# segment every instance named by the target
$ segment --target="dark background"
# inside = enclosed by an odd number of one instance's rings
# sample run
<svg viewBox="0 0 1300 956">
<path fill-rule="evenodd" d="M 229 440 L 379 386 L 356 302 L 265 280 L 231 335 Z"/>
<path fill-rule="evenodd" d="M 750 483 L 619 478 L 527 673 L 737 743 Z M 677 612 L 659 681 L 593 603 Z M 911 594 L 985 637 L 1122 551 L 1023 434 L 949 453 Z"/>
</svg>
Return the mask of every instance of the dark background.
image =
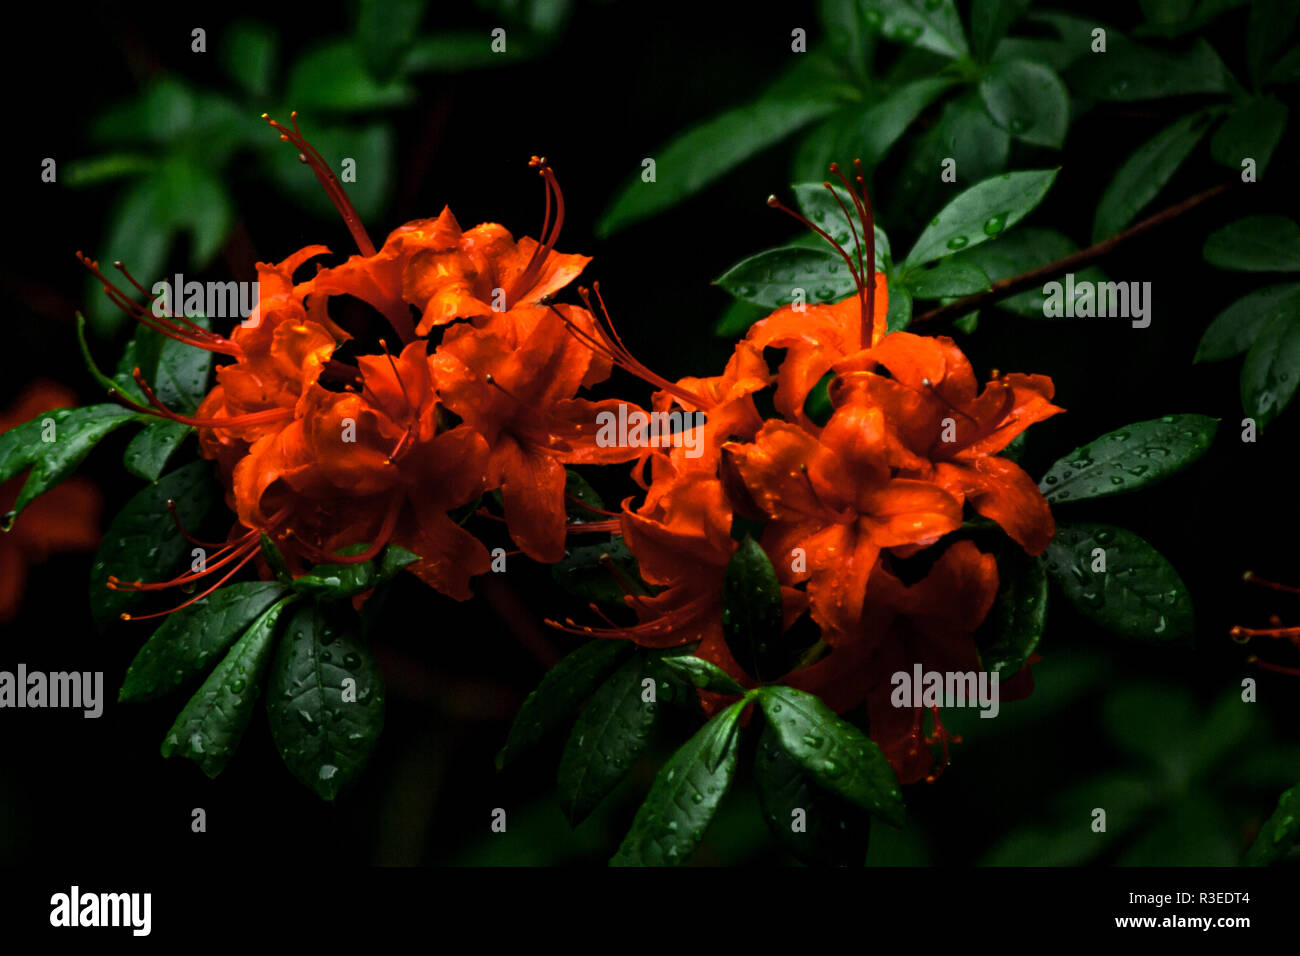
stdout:
<svg viewBox="0 0 1300 956">
<path fill-rule="evenodd" d="M 1233 758 L 1282 769 L 1222 795 L 1212 826 L 1237 850 L 1272 807 L 1280 779 L 1299 780 L 1296 678 L 1254 672 L 1226 632 L 1234 622 L 1262 626 L 1271 612 L 1300 624 L 1300 600 L 1242 585 L 1242 570 L 1300 584 L 1294 463 L 1300 412 L 1284 413 L 1255 444 L 1242 444 L 1236 363 L 1192 366 L 1194 347 L 1211 317 L 1250 288 L 1249 277 L 1216 271 L 1199 258 L 1207 232 L 1252 211 L 1297 212 L 1288 169 L 1278 164 L 1265 182 L 1243 187 L 1125 248 L 1105 264 L 1111 278 L 1153 283 L 1154 323 L 1141 331 L 1115 320 L 1033 321 L 990 309 L 963 345 L 980 375 L 992 368 L 1050 374 L 1067 413 L 1032 429 L 1025 465 L 1032 474 L 1105 430 L 1172 412 L 1198 412 L 1223 419 L 1217 443 L 1201 464 L 1158 489 L 1079 508 L 1077 515 L 1131 527 L 1171 558 L 1193 594 L 1199 629 L 1194 647 L 1150 648 L 1124 643 L 1081 621 L 1064 601 L 1054 601 L 1034 698 L 1004 707 L 1005 720 L 973 723 L 939 784 L 908 789 L 911 822 L 903 837 L 877 835 L 873 862 L 974 863 L 1024 823 L 1049 828 L 1060 822 L 1054 799 L 1133 759 L 1101 729 L 1101 702 L 1117 690 L 1154 687 L 1139 734 L 1161 726 L 1163 692 L 1186 687 L 1204 708 L 1248 674 L 1260 678 L 1259 728 Z M 385 735 L 360 785 L 333 806 L 323 805 L 281 767 L 260 711 L 226 774 L 210 782 L 188 761 L 163 761 L 157 746 L 183 700 L 108 708 L 99 721 L 60 711 L 0 711 L 0 863 L 71 860 L 375 863 L 603 863 L 615 848 L 678 726 L 595 816 L 573 833 L 550 797 L 559 741 L 503 775 L 491 763 L 519 703 L 544 672 L 539 658 L 572 645 L 537 625 L 567 606 L 544 570 L 516 561 L 508 577 L 510 594 L 459 605 L 403 585 L 378 649 L 390 693 Z M 569 203 L 561 250 L 595 255 L 586 277 L 600 280 L 628 346 L 664 376 L 717 374 L 731 348 L 709 332 L 729 297 L 709 283 L 743 256 L 792 237 L 789 221 L 763 204 L 768 193 L 785 189 L 795 140 L 761 155 L 678 208 L 598 242 L 591 228 L 617 189 L 676 131 L 749 97 L 787 64 L 791 27 L 804 25 L 819 43 L 812 3 L 789 3 L 776 15 L 747 4 L 584 3 L 549 54 L 521 64 L 423 80 L 417 105 L 392 115 L 400 144 L 395 202 L 369 229 L 377 244 L 391 227 L 451 205 L 463 225 L 500 220 L 516 234 L 537 234 L 541 189 L 524 164 L 532 152 L 550 157 Z M 40 159 L 85 156 L 85 122 L 161 68 L 220 87 L 215 56 L 190 53 L 191 27 L 207 28 L 210 48 L 231 19 L 250 15 L 278 27 L 285 53 L 351 27 L 348 7 L 205 6 L 202 13 L 111 4 L 78 13 L 45 3 L 6 38 L 5 254 L 0 270 L 4 329 L 0 405 L 38 375 L 72 384 L 87 404 L 102 399 L 77 357 L 72 317 L 86 287 L 72 251 L 96 252 L 114 186 L 77 190 L 39 182 Z M 22 615 L 0 631 L 0 669 L 102 670 L 111 697 L 148 626 L 95 634 L 87 607 L 88 556 L 63 556 L 33 571 Z M 1162 102 L 1147 110 L 1097 109 L 1072 126 L 1057 184 L 1031 222 L 1051 223 L 1086 244 L 1096 201 L 1121 160 L 1179 108 Z M 249 169 L 236 188 L 241 219 L 260 259 L 277 260 L 306 243 L 325 242 L 344 255 L 350 244 L 341 222 L 307 215 Z M 777 861 L 743 779 L 695 860 L 700 863 Z M 119 467 L 125 437 L 113 436 L 81 469 L 103 487 L 109 516 L 140 486 Z M 1227 178 L 1202 147 L 1153 206 L 1153 210 Z M 490 29 L 480 13 L 431 10 L 429 21 Z M 1231 68 L 1240 65 L 1241 36 L 1213 38 Z M 615 502 L 632 489 L 613 468 L 600 485 Z M 488 833 L 493 807 L 509 811 L 509 834 Z M 194 807 L 207 810 L 208 833 L 189 831 Z M 635 399 L 645 387 L 624 377 L 615 385 Z M 1277 156 L 1295 156 L 1296 123 Z M 878 192 L 892 180 L 889 162 L 876 178 Z M 221 258 L 204 278 L 228 278 Z M 1137 17 L 1122 10 L 1111 15 L 1120 27 Z M 96 344 L 108 365 L 118 346 Z M 912 237 L 890 231 L 896 249 Z"/>
</svg>

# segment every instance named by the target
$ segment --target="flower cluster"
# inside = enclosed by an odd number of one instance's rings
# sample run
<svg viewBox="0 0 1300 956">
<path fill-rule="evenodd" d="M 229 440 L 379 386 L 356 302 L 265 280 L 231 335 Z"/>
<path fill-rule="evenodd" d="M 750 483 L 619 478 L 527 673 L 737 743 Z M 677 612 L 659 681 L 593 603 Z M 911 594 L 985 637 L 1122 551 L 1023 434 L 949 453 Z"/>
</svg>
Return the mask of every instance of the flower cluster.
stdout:
<svg viewBox="0 0 1300 956">
<path fill-rule="evenodd" d="M 166 408 L 136 370 L 137 382 L 150 404 L 136 409 L 197 427 L 203 456 L 217 461 L 238 524 L 218 554 L 209 556 L 203 573 L 224 572 L 196 601 L 256 557 L 263 535 L 276 544 L 295 576 L 314 563 L 353 564 L 372 559 L 390 542 L 419 556 L 409 569 L 437 590 L 459 600 L 470 597 L 470 578 L 490 570 L 489 550 L 451 514 L 499 488 L 509 533 L 524 555 L 551 563 L 565 555 L 565 464 L 618 462 L 637 457 L 638 450 L 597 445 L 594 422 L 602 407 L 577 395 L 610 375 L 611 364 L 582 341 L 597 332 L 590 311 L 573 305 L 553 305 L 549 298 L 578 275 L 590 259 L 555 251 L 564 216 L 563 194 L 545 159 L 531 159 L 547 187 L 542 239 L 515 238 L 498 223 L 463 230 L 451 212 L 402 225 L 376 250 L 324 159 L 302 138 L 295 121 L 292 131 L 272 121 L 318 177 L 351 230 L 361 253 L 299 281 L 297 274 L 307 262 L 330 251 L 322 245 L 307 246 L 277 264 L 258 264 L 259 298 L 250 316 L 227 337 L 201 327 L 191 319 L 136 304 L 84 258 L 116 303 L 157 332 L 229 359 L 216 369 L 216 384 L 191 417 Z M 198 574 L 157 585 L 113 581 L 121 589 L 193 583 Z M 600 522 L 588 522 L 580 530 L 600 530 Z"/>
<path fill-rule="evenodd" d="M 866 704 L 872 735 L 905 783 L 930 775 L 933 757 L 922 741 L 922 709 L 892 706 L 890 676 L 920 663 L 927 671 L 979 671 L 974 635 L 998 593 L 997 561 L 969 540 L 942 541 L 962 526 L 965 508 L 997 523 L 1029 554 L 1042 553 L 1055 531 L 1051 512 L 1034 482 L 1016 463 L 998 454 L 1028 426 L 1057 413 L 1051 379 L 1035 375 L 996 375 L 981 388 L 967 359 L 950 338 L 885 331 L 888 299 L 884 278 L 860 264 L 875 261 L 869 238 L 865 258 L 856 234 L 874 235 L 867 196 L 845 181 L 859 212 L 853 254 L 836 245 L 854 275 L 858 294 L 835 304 L 782 307 L 750 328 L 719 378 L 681 380 L 653 397 L 657 411 L 675 404 L 707 413 L 700 458 L 687 458 L 679 449 L 655 451 L 649 463 L 652 477 L 642 504 L 623 503 L 622 532 L 645 580 L 661 589 L 653 597 L 627 597 L 639 623 L 619 628 L 569 627 L 582 633 L 628 639 L 657 648 L 700 642 L 696 655 L 717 664 L 745 687 L 773 680 L 817 694 L 838 713 Z M 820 633 L 787 674 L 749 674 L 736 659 L 723 634 L 723 578 L 738 544 L 733 529 L 737 518 L 762 522 L 760 541 L 781 583 L 785 635 L 795 645 L 805 615 Z M 828 385 L 830 418 L 815 422 L 805 407 L 818 384 Z M 920 580 L 905 580 L 900 564 L 928 549 L 931 564 Z M 777 415 L 764 421 L 754 397 L 768 388 Z M 928 743 L 948 740 L 935 707 Z M 702 691 L 705 707 L 716 710 L 725 697 Z M 772 349 L 785 353 L 773 371 L 764 358 Z M 1003 687 L 1004 696 L 1025 692 L 1023 680 Z"/>
</svg>

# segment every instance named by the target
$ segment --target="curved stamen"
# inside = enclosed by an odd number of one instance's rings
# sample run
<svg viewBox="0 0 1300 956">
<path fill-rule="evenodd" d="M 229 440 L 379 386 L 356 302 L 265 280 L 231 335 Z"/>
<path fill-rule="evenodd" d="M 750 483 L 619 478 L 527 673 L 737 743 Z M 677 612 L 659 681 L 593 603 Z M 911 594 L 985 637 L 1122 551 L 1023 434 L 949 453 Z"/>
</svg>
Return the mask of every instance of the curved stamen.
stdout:
<svg viewBox="0 0 1300 956">
<path fill-rule="evenodd" d="M 553 171 L 549 166 L 545 157 L 532 156 L 529 161 L 530 167 L 538 169 L 539 175 L 544 179 L 546 202 L 542 232 L 537 241 L 537 245 L 524 269 L 512 284 L 506 296 L 506 309 L 510 308 L 519 295 L 530 289 L 539 277 L 559 238 L 565 215 L 563 195 Z M 551 208 L 552 192 L 555 198 L 555 220 L 551 225 Z"/>
<path fill-rule="evenodd" d="M 325 563 L 342 565 L 361 564 L 376 557 L 388 542 L 394 532 L 397 520 L 404 502 L 401 495 L 395 495 L 386 514 L 383 522 L 372 544 L 364 551 L 355 555 L 340 555 L 331 553 L 316 547 L 300 537 L 292 534 L 292 530 L 286 530 L 286 536 L 293 537 L 299 550 L 303 551 L 310 559 L 318 563 Z"/>
<path fill-rule="evenodd" d="M 256 541 L 246 546 L 247 550 L 243 558 L 229 571 L 213 585 L 174 608 L 164 611 L 143 615 L 132 615 L 124 612 L 120 616 L 123 621 L 138 620 L 144 620 L 168 615 L 184 608 L 206 597 L 219 588 L 253 558 L 259 552 L 259 545 Z"/>
<path fill-rule="evenodd" d="M 298 112 L 294 111 L 290 114 L 293 125 L 292 132 L 264 112 L 261 117 L 279 131 L 282 140 L 290 143 L 300 150 L 299 160 L 309 167 L 343 219 L 363 256 L 370 257 L 376 255 L 376 249 L 341 184 L 324 158 L 302 135 L 296 117 Z"/>
</svg>

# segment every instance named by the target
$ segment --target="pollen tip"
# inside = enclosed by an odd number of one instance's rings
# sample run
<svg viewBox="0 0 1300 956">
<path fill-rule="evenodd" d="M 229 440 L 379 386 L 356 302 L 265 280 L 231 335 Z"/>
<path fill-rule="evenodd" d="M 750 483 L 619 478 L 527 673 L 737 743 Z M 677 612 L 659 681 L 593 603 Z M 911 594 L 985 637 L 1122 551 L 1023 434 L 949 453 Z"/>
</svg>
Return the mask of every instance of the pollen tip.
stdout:
<svg viewBox="0 0 1300 956">
<path fill-rule="evenodd" d="M 1242 573 L 1242 580 L 1247 582 L 1251 581 L 1254 577 L 1254 572 L 1250 570 L 1247 570 Z"/>
<path fill-rule="evenodd" d="M 129 613 L 123 612 L 120 615 L 120 619 L 124 621 L 129 621 L 133 618 Z"/>
<path fill-rule="evenodd" d="M 770 194 L 766 201 L 766 204 L 771 207 L 775 207 L 779 205 L 779 200 L 775 194 Z"/>
</svg>

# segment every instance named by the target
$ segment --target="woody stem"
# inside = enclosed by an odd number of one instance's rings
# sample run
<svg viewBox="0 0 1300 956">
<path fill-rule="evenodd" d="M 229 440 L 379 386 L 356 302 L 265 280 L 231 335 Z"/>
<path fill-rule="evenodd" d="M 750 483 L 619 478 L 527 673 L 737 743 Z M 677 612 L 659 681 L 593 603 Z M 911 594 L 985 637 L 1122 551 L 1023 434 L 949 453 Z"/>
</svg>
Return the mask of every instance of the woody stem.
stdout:
<svg viewBox="0 0 1300 956">
<path fill-rule="evenodd" d="M 1188 198 L 1096 244 L 1026 273 L 992 283 L 991 289 L 971 295 L 914 317 L 912 323 L 942 320 L 956 318 L 970 311 L 993 303 L 1039 285 L 1061 274 L 1091 263 L 1101 258 L 1126 241 L 1168 222 L 1228 190 L 1231 184 L 1220 184 Z"/>
</svg>

